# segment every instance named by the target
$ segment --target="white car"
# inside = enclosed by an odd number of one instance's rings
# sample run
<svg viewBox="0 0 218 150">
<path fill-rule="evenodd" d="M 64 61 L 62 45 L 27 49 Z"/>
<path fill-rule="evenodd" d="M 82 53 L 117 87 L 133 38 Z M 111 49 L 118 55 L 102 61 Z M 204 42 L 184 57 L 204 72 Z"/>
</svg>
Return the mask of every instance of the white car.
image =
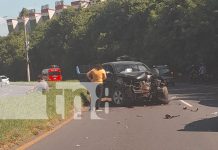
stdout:
<svg viewBox="0 0 218 150">
<path fill-rule="evenodd" d="M 0 81 L 1 85 L 9 85 L 10 84 L 9 79 L 9 78 L 4 75 L 0 75 Z"/>
</svg>

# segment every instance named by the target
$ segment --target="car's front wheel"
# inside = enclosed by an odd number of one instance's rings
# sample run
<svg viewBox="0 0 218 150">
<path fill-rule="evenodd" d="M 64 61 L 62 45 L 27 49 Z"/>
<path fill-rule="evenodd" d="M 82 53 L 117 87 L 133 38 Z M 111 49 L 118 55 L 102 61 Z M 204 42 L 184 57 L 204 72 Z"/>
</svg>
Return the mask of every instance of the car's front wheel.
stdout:
<svg viewBox="0 0 218 150">
<path fill-rule="evenodd" d="M 122 89 L 124 90 L 116 88 L 114 89 L 116 90 L 114 90 L 112 98 L 113 98 L 113 103 L 117 106 L 119 106 L 132 107 L 134 100 L 135 99 L 131 91 L 132 90 L 124 89 L 126 90 Z"/>
<path fill-rule="evenodd" d="M 124 104 L 124 94 L 122 90 L 117 88 L 115 88 L 112 96 L 113 102 L 115 105 L 119 106 Z"/>
</svg>

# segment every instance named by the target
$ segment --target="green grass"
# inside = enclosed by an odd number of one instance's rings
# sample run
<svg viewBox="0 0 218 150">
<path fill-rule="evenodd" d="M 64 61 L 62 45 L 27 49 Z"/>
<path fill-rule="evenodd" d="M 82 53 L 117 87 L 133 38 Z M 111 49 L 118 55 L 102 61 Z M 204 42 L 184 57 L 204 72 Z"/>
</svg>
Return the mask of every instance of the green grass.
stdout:
<svg viewBox="0 0 218 150">
<path fill-rule="evenodd" d="M 84 103 L 86 100 L 86 90 L 80 89 L 73 92 L 71 91 L 73 90 L 66 89 L 62 90 L 54 88 L 56 87 L 56 83 L 54 82 L 50 82 L 49 85 L 51 88 L 49 92 L 44 94 L 47 96 L 47 109 L 48 119 L 36 120 L 0 120 L 0 148 L 7 149 L 11 147 L 13 147 L 22 143 L 26 140 L 43 132 L 48 131 L 52 129 L 58 124 L 64 120 L 56 112 L 55 101 L 55 95 L 62 94 L 63 94 L 64 91 L 65 105 L 65 119 L 66 119 L 73 115 L 73 103 L 72 99 L 77 95 L 81 96 L 82 94 L 82 99 Z M 17 109 L 15 108 L 10 108 L 13 109 Z"/>
</svg>

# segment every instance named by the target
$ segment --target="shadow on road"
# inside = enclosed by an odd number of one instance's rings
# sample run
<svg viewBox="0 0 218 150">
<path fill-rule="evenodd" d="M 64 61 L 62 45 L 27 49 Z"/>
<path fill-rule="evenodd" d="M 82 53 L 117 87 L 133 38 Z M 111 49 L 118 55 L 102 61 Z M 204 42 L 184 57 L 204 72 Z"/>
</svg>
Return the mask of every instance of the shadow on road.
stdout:
<svg viewBox="0 0 218 150">
<path fill-rule="evenodd" d="M 151 106 L 158 106 L 162 105 L 162 103 L 158 101 L 150 101 L 146 100 L 148 101 L 142 99 L 140 100 L 141 99 L 137 100 L 130 105 L 131 106 L 125 106 L 128 108 L 138 107 Z M 83 94 L 80 94 L 81 97 L 83 101 L 83 106 L 89 106 L 90 104 L 90 103 L 86 96 L 82 93 Z M 109 106 L 112 107 L 125 107 L 123 106 L 118 106 L 114 104 L 112 103 L 114 102 L 109 102 Z M 101 102 L 101 107 L 104 107 L 105 103 L 106 102 Z"/>
<path fill-rule="evenodd" d="M 131 108 L 138 107 L 153 106 L 159 106 L 163 104 L 160 102 L 145 101 L 135 101 L 137 102 L 133 102 L 130 106 L 118 106 L 114 104 L 112 103 L 114 102 L 110 102 L 109 105 L 109 106 L 113 108 L 114 107 L 122 107 Z M 101 105 L 101 107 L 104 107 L 104 102 L 102 102 Z"/>
<path fill-rule="evenodd" d="M 218 107 L 218 100 L 203 100 L 199 102 L 199 104 L 211 107 Z"/>
<path fill-rule="evenodd" d="M 172 97 L 175 97 L 175 100 L 190 100 L 199 101 L 198 103 L 202 105 L 208 106 L 211 107 L 218 107 L 218 95 L 217 90 L 218 86 L 216 85 L 209 85 L 211 86 L 206 85 L 186 84 L 182 84 L 174 88 L 170 88 L 169 90 Z"/>
<path fill-rule="evenodd" d="M 214 117 L 214 118 L 205 119 L 196 121 L 186 125 L 187 126 L 183 127 L 185 128 L 177 131 L 189 131 L 204 132 L 218 132 L 218 125 L 217 127 L 218 121 L 218 117 Z"/>
</svg>

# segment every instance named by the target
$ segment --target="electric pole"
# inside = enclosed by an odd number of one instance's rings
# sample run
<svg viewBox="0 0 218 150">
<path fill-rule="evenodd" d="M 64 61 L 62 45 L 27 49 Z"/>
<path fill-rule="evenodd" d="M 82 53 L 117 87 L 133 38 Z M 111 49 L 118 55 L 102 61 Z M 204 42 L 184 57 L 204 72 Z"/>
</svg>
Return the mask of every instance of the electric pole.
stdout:
<svg viewBox="0 0 218 150">
<path fill-rule="evenodd" d="M 24 31 L 25 45 L 26 54 L 27 68 L 27 79 L 29 83 L 30 81 L 30 64 L 28 50 L 29 52 L 29 39 L 28 41 L 26 26 L 25 17 L 23 17 L 24 25 Z"/>
</svg>

